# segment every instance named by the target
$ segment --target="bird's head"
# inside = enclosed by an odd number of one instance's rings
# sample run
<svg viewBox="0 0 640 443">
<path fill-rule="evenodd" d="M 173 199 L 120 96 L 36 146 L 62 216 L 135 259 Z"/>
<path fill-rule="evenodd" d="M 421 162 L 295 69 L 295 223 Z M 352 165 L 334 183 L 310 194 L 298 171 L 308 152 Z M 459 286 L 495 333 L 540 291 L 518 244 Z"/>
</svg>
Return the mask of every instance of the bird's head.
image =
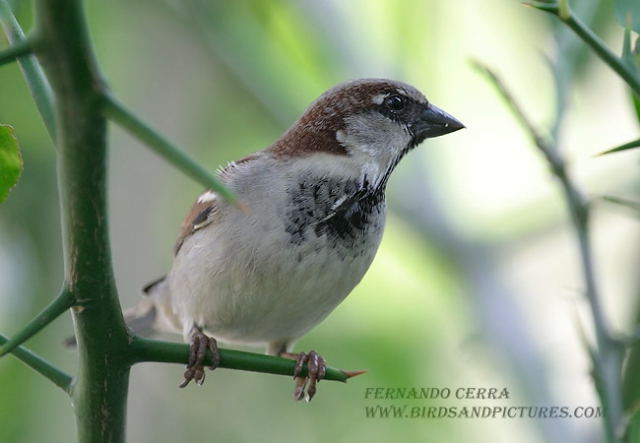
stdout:
<svg viewBox="0 0 640 443">
<path fill-rule="evenodd" d="M 410 85 L 397 81 L 382 79 L 361 79 L 341 84 L 327 91 L 311 104 L 300 118 L 271 149 L 275 154 L 285 156 L 307 156 L 317 154 L 340 156 L 362 166 L 366 173 L 380 179 L 387 176 L 405 154 L 426 139 L 450 133 L 464 128 L 463 123 L 429 102 L 422 93 Z"/>
</svg>

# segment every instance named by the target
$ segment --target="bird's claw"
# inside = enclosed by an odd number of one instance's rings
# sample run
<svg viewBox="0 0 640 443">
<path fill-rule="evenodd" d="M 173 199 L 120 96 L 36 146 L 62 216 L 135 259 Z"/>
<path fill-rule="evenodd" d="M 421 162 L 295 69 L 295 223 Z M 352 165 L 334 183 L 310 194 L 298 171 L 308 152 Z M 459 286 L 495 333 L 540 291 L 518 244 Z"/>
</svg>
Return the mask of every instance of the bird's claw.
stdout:
<svg viewBox="0 0 640 443">
<path fill-rule="evenodd" d="M 208 349 L 212 354 L 212 364 L 209 368 L 212 370 L 219 366 L 220 360 L 220 355 L 216 341 L 213 337 L 209 337 L 199 330 L 196 330 L 192 337 L 189 354 L 189 362 L 184 373 L 184 381 L 180 384 L 180 388 L 185 388 L 193 379 L 198 386 L 203 384 L 205 379 L 204 362 L 206 355 Z"/>
<path fill-rule="evenodd" d="M 308 353 L 302 352 L 297 355 L 296 362 L 294 369 L 294 378 L 295 382 L 294 399 L 299 400 L 305 398 L 305 387 L 306 389 L 306 400 L 309 401 L 313 398 L 317 390 L 317 385 L 321 379 L 325 376 L 326 370 L 326 364 L 324 359 L 315 351 L 311 351 Z M 306 376 L 301 376 L 302 370 L 306 362 L 308 371 Z"/>
</svg>

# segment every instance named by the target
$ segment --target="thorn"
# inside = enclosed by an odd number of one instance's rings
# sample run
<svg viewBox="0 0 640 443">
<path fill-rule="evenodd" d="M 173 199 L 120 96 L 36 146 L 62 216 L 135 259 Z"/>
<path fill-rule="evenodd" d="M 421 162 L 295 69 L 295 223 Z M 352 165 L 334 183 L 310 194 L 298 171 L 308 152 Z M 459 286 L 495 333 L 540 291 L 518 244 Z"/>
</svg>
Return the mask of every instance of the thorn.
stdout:
<svg viewBox="0 0 640 443">
<path fill-rule="evenodd" d="M 346 378 L 351 378 L 364 374 L 368 372 L 367 370 L 360 370 L 348 371 L 342 370 L 342 373 L 348 377 Z"/>
</svg>

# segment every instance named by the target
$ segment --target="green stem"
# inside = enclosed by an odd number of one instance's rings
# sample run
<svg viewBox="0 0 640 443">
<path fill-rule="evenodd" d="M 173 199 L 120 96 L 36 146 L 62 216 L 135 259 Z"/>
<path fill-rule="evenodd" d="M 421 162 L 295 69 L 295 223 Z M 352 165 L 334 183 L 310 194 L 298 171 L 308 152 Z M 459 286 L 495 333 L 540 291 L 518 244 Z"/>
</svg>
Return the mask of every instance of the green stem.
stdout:
<svg viewBox="0 0 640 443">
<path fill-rule="evenodd" d="M 37 27 L 45 43 L 39 53 L 55 95 L 57 129 L 58 167 L 64 247 L 65 281 L 78 306 L 72 310 L 75 322 L 79 361 L 79 370 L 72 394 L 77 423 L 79 442 L 123 442 L 125 438 L 126 407 L 130 366 L 122 351 L 127 347 L 129 338 L 122 315 L 113 275 L 109 235 L 106 183 L 107 165 L 106 120 L 102 114 L 102 102 L 101 91 L 105 85 L 97 65 L 88 32 L 82 0 L 39 0 L 36 4 Z"/>
<path fill-rule="evenodd" d="M 36 354 L 20 345 L 11 351 L 13 355 L 26 365 L 45 377 L 51 381 L 65 392 L 69 393 L 74 379 L 71 376 Z M 0 334 L 0 345 L 6 345 L 8 342 L 7 338 Z"/>
<path fill-rule="evenodd" d="M 33 50 L 31 42 L 28 38 L 19 42 L 0 52 L 0 66 L 9 63 L 16 61 L 20 57 L 31 54 Z"/>
<path fill-rule="evenodd" d="M 588 300 L 594 322 L 597 345 L 597 352 L 592 355 L 594 378 L 604 412 L 603 416 L 605 423 L 605 434 L 609 443 L 619 442 L 615 432 L 622 420 L 622 394 L 621 390 L 622 350 L 618 342 L 613 339 L 606 325 L 596 283 L 592 249 L 589 234 L 590 211 L 587 203 L 568 176 L 566 169 L 562 168 L 555 174 L 561 183 L 561 188 L 565 196 L 565 202 L 570 213 L 574 228 L 574 233 L 578 243 L 582 271 L 585 284 L 585 294 Z"/>
<path fill-rule="evenodd" d="M 106 116 L 121 126 L 154 151 L 194 180 L 215 191 L 227 200 L 233 202 L 237 201 L 235 194 L 204 168 L 189 157 L 186 153 L 162 136 L 130 111 L 107 91 L 103 93 L 103 111 Z"/>
<path fill-rule="evenodd" d="M 568 9 L 565 18 L 560 13 L 560 9 L 558 5 L 535 2 L 531 2 L 526 4 L 533 7 L 555 15 L 571 29 L 608 65 L 626 82 L 636 95 L 640 96 L 640 77 L 631 69 L 625 64 L 623 60 L 610 50 L 602 40 L 587 26 Z"/>
<path fill-rule="evenodd" d="M 293 360 L 261 354 L 225 349 L 220 349 L 221 358 L 219 367 L 233 369 L 292 376 L 295 364 Z M 185 364 L 188 362 L 189 348 L 186 344 L 157 341 L 136 337 L 131 344 L 131 356 L 133 363 L 148 362 L 160 362 Z M 328 368 L 324 379 L 345 382 L 350 378 L 349 372 L 333 368 Z M 305 364 L 302 375 L 306 375 L 307 368 Z M 211 355 L 207 355 L 207 360 L 209 364 Z"/>
<path fill-rule="evenodd" d="M 565 20 L 569 18 L 571 14 L 569 3 L 569 0 L 559 0 L 559 4 L 558 13 L 559 17 L 563 20 Z"/>
<path fill-rule="evenodd" d="M 628 357 L 625 363 L 625 373 L 623 379 L 623 399 L 625 411 L 628 413 L 640 410 L 640 384 L 639 380 L 640 368 L 640 344 L 637 340 L 637 336 L 635 343 L 629 346 Z M 640 318 L 636 318 L 636 324 L 640 324 Z"/>
<path fill-rule="evenodd" d="M 45 327 L 67 310 L 73 305 L 74 299 L 71 293 L 65 287 L 61 293 L 19 332 L 11 337 L 4 345 L 0 347 L 0 357 L 4 356 L 15 348 L 23 343 Z"/>
<path fill-rule="evenodd" d="M 622 356 L 620 346 L 612 337 L 606 324 L 597 288 L 589 232 L 589 203 L 572 181 L 567 171 L 564 159 L 559 155 L 555 140 L 542 136 L 522 109 L 502 80 L 489 68 L 478 62 L 474 62 L 477 69 L 485 75 L 505 101 L 516 118 L 524 127 L 531 137 L 534 143 L 546 159 L 553 174 L 560 182 L 560 186 L 572 222 L 578 245 L 583 276 L 585 284 L 585 294 L 590 307 L 595 329 L 598 353 L 593 352 L 594 378 L 605 414 L 605 432 L 609 442 L 618 442 L 615 431 L 622 418 L 621 379 L 621 366 Z"/>
<path fill-rule="evenodd" d="M 640 213 L 640 201 L 635 201 L 617 197 L 611 196 L 603 196 L 603 200 L 608 202 L 622 206 L 633 210 Z"/>
<path fill-rule="evenodd" d="M 609 49 L 599 37 L 578 18 L 574 15 L 570 15 L 570 17 L 564 21 L 576 34 L 598 54 L 603 61 L 607 64 L 622 78 L 623 78 L 635 93 L 640 96 L 640 78 L 615 54 Z"/>
<path fill-rule="evenodd" d="M 44 74 L 42 68 L 34 55 L 18 58 L 18 63 L 26 80 L 29 89 L 52 141 L 56 140 L 56 133 L 53 100 L 50 86 Z M 27 40 L 20 26 L 12 12 L 7 0 L 0 0 L 0 21 L 9 42 L 16 45 Z"/>
</svg>

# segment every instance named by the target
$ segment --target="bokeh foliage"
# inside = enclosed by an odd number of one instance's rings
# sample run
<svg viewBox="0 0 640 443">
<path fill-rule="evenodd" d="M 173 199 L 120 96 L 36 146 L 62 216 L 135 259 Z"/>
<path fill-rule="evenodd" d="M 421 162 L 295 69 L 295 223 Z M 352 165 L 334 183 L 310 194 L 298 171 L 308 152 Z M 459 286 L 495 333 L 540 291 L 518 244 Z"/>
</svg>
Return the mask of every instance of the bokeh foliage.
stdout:
<svg viewBox="0 0 640 443">
<path fill-rule="evenodd" d="M 522 250 L 532 250 L 531 265 L 566 253 L 572 246 L 555 236 L 565 222 L 543 165 L 529 153 L 509 118 L 465 64 L 469 56 L 485 56 L 497 62 L 518 60 L 507 67 L 535 109 L 549 109 L 538 90 L 546 86 L 537 50 L 547 51 L 556 24 L 513 2 L 492 0 L 481 7 L 464 1 L 88 1 L 90 27 L 96 39 L 99 59 L 116 93 L 213 168 L 269 144 L 323 90 L 349 77 L 393 76 L 421 87 L 433 101 L 459 117 L 470 127 L 457 141 L 435 141 L 414 152 L 399 169 L 391 184 L 391 213 L 382 249 L 365 281 L 329 319 L 301 341 L 298 348 L 314 348 L 345 367 L 367 367 L 371 372 L 345 386 L 321 383 L 319 395 L 310 406 L 289 402 L 290 381 L 268 376 L 221 371 L 209 377 L 206 389 L 180 392 L 173 386 L 182 369 L 176 366 L 148 365 L 134 370 L 129 408 L 130 441 L 195 441 L 210 435 L 225 441 L 292 441 L 303 434 L 306 441 L 578 441 L 587 434 L 599 435 L 598 422 L 456 422 L 364 419 L 364 388 L 369 386 L 509 385 L 516 403 L 560 401 L 573 404 L 594 401 L 584 360 L 568 378 L 580 381 L 565 385 L 555 361 L 541 352 L 563 334 L 562 322 L 572 322 L 549 308 L 550 324 L 539 324 L 526 308 L 546 303 L 549 288 L 537 279 L 514 282 L 509 264 Z M 20 184 L 0 209 L 0 330 L 15 331 L 58 291 L 61 271 L 54 153 L 17 67 L 2 67 L 0 121 L 14 125 L 20 135 L 26 167 Z M 172 241 L 183 214 L 200 188 L 137 147 L 117 130 L 112 132 L 110 205 L 116 270 L 123 305 L 136 303 L 139 288 L 168 267 Z M 75 433 L 70 408 L 59 406 L 66 399 L 45 382 L 8 359 L 0 365 L 0 441 L 68 441 Z M 574 131 L 601 124 L 601 137 L 588 131 L 579 138 L 570 137 L 578 160 L 633 138 L 628 111 L 602 113 L 593 106 L 602 87 L 616 89 L 617 81 L 598 70 L 588 58 L 566 77 Z M 637 196 L 636 173 L 628 170 L 628 161 L 603 160 L 598 167 L 580 165 L 591 191 Z M 56 322 L 46 333 L 31 340 L 32 347 L 73 373 L 74 355 L 59 348 L 60 339 L 71 331 L 67 317 Z M 620 291 L 638 291 L 624 270 L 637 264 L 637 248 L 627 239 L 628 255 L 613 255 L 629 264 L 606 269 L 628 284 L 614 287 L 619 299 Z M 602 233 L 621 231 L 637 240 L 638 232 L 627 220 L 604 218 Z M 612 4 L 604 2 L 598 31 L 615 37 Z M 575 286 L 579 280 L 550 277 L 552 287 Z M 23 23 L 31 22 L 29 3 L 19 2 Z M 623 314 L 614 315 L 621 330 L 632 321 Z M 538 292 L 544 302 L 528 304 L 522 299 Z M 34 407 L 45 412 L 33 426 Z"/>
<path fill-rule="evenodd" d="M 0 125 L 0 203 L 2 203 L 7 197 L 11 188 L 17 184 L 23 168 L 22 159 L 17 140 L 14 135 L 13 130 L 9 125 Z"/>
</svg>

